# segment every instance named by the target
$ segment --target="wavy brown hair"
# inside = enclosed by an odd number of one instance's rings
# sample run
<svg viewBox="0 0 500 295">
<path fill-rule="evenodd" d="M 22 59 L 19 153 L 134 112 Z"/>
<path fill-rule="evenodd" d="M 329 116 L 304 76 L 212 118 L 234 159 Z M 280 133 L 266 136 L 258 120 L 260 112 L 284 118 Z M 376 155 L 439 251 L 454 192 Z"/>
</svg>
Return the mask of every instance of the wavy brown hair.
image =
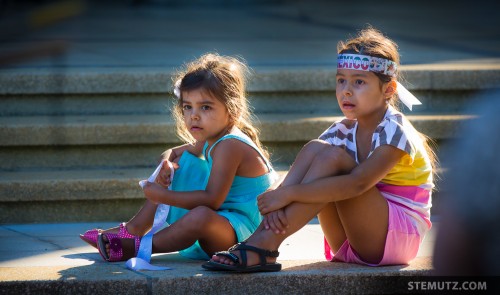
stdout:
<svg viewBox="0 0 500 295">
<path fill-rule="evenodd" d="M 252 115 L 249 109 L 246 94 L 246 78 L 249 73 L 249 69 L 244 61 L 235 57 L 223 56 L 213 53 L 209 53 L 185 65 L 185 69 L 179 72 L 174 78 L 174 92 L 178 96 L 178 103 L 174 105 L 173 114 L 176 122 L 177 132 L 182 139 L 189 143 L 193 143 L 195 141 L 185 126 L 182 109 L 182 92 L 200 89 L 206 91 L 213 97 L 217 99 L 223 103 L 227 109 L 229 114 L 231 127 L 235 126 L 248 136 L 257 146 L 264 155 L 269 159 L 269 154 L 259 140 L 259 130 L 252 123 Z"/>
</svg>

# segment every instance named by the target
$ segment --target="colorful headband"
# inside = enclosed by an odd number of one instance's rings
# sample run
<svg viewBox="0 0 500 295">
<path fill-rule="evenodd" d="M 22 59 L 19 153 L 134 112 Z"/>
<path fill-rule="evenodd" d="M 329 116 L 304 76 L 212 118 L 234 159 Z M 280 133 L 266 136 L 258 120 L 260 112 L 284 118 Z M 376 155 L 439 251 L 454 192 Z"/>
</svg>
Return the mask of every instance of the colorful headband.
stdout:
<svg viewBox="0 0 500 295">
<path fill-rule="evenodd" d="M 339 54 L 337 59 L 338 65 L 337 69 L 349 69 L 365 71 L 369 71 L 386 75 L 391 76 L 395 76 L 397 68 L 397 64 L 390 60 L 384 58 L 374 57 L 366 55 L 354 54 Z"/>
<path fill-rule="evenodd" d="M 387 59 L 365 55 L 357 54 L 338 54 L 337 61 L 337 69 L 348 69 L 366 71 L 383 74 L 389 76 L 394 77 L 396 76 L 397 64 L 393 61 Z M 401 84 L 397 81 L 397 91 L 399 99 L 411 110 L 413 105 L 419 105 L 422 103 Z"/>
</svg>

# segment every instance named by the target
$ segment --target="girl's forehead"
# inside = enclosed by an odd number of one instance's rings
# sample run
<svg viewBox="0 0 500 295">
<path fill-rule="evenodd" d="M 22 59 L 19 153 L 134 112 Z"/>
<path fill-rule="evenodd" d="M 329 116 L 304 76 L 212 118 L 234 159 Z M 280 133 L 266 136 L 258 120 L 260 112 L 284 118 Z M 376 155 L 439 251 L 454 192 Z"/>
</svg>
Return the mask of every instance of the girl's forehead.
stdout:
<svg viewBox="0 0 500 295">
<path fill-rule="evenodd" d="M 363 77 L 372 77 L 376 78 L 376 75 L 372 72 L 364 71 L 360 70 L 348 69 L 337 69 L 337 76 L 344 76 Z"/>
<path fill-rule="evenodd" d="M 183 101 L 197 101 L 201 100 L 205 101 L 209 101 L 213 102 L 218 101 L 210 92 L 202 88 L 197 88 L 199 89 L 195 89 L 184 91 L 183 90 L 182 94 Z"/>
</svg>

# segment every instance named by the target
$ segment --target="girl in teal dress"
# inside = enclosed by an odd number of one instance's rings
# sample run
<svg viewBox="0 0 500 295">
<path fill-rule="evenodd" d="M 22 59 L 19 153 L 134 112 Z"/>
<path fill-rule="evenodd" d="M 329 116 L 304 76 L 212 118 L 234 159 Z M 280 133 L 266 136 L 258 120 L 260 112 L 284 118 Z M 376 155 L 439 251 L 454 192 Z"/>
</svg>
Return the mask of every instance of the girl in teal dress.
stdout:
<svg viewBox="0 0 500 295">
<path fill-rule="evenodd" d="M 256 129 L 251 125 L 245 92 L 244 74 L 247 68 L 245 64 L 237 59 L 213 54 L 207 54 L 187 65 L 186 70 L 180 73 L 175 81 L 174 92 L 179 99 L 173 111 L 179 135 L 188 143 L 168 150 L 163 154 L 163 166 L 154 182 L 147 182 L 143 188 L 146 201 L 144 205 L 132 219 L 118 227 L 103 231 L 94 229 L 100 234 L 99 242 L 103 258 L 108 261 L 124 261 L 136 255 L 142 238 L 151 228 L 157 206 L 161 203 L 171 205 L 164 228 L 152 236 L 152 253 L 166 253 L 180 251 L 181 255 L 195 259 L 207 259 L 215 252 L 227 249 L 237 242 L 243 241 L 255 231 L 262 219 L 257 206 L 257 196 L 267 190 L 277 177 L 258 138 Z M 83 240 L 95 246 L 95 242 L 90 237 L 84 238 L 90 230 L 82 236 Z M 174 176 L 171 182 L 169 164 L 175 168 Z"/>
</svg>

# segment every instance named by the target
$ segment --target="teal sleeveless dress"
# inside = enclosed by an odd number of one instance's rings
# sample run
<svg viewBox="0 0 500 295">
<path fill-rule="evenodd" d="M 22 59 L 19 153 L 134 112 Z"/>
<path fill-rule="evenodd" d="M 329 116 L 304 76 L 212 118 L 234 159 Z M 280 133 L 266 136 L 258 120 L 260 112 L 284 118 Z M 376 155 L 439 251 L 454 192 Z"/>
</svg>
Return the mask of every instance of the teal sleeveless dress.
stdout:
<svg viewBox="0 0 500 295">
<path fill-rule="evenodd" d="M 176 170 L 172 183 L 172 190 L 179 191 L 183 191 L 204 190 L 208 183 L 212 166 L 211 150 L 220 142 L 229 139 L 237 139 L 247 144 L 256 150 L 266 162 L 269 172 L 261 176 L 252 178 L 246 177 L 235 176 L 226 199 L 217 212 L 217 213 L 229 220 L 237 236 L 238 242 L 244 241 L 256 230 L 262 220 L 257 204 L 257 196 L 264 192 L 277 180 L 278 176 L 267 159 L 261 153 L 257 147 L 249 137 L 239 130 L 224 136 L 214 143 L 207 153 L 208 143 L 204 144 L 203 153 L 206 157 L 198 157 L 186 151 L 181 156 L 179 163 L 180 168 Z M 178 252 L 183 256 L 193 259 L 207 260 L 211 258 L 202 249 L 197 241 L 191 246 Z M 167 217 L 167 223 L 172 224 L 188 212 L 188 210 L 172 206 Z"/>
</svg>

